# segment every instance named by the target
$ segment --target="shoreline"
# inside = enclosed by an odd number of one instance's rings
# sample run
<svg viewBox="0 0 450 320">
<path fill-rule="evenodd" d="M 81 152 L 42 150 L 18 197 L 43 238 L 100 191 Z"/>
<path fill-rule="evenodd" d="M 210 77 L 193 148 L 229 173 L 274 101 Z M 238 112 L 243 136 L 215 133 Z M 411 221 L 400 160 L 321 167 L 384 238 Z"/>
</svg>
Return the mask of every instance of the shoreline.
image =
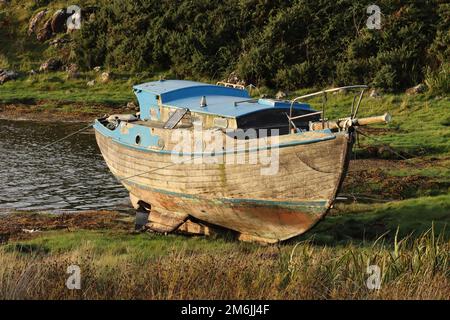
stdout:
<svg viewBox="0 0 450 320">
<path fill-rule="evenodd" d="M 414 238 L 432 228 L 437 236 L 441 235 L 450 242 L 450 231 L 447 227 L 450 217 L 445 214 L 450 207 L 449 194 L 442 194 L 434 196 L 429 196 L 406 199 L 393 199 L 388 202 L 349 202 L 339 201 L 323 220 L 312 229 L 304 234 L 283 242 L 282 245 L 290 245 L 297 242 L 306 240 L 319 245 L 337 245 L 366 244 L 372 241 L 377 241 L 380 236 L 386 239 L 394 239 L 394 235 L 399 232 L 399 236 Z M 46 235 L 48 232 L 59 231 L 70 232 L 88 230 L 107 232 L 118 230 L 134 233 L 134 211 L 131 207 L 127 209 L 96 209 L 55 212 L 48 210 L 28 210 L 4 209 L 0 211 L 0 244 L 8 243 L 8 240 L 15 241 L 23 239 L 31 239 Z M 218 234 L 210 236 L 187 236 L 187 238 L 202 238 L 213 243 L 215 239 L 224 238 Z M 176 237 L 186 234 L 175 232 L 168 235 Z M 165 235 L 157 233 L 149 232 L 164 237 Z M 234 243 L 246 243 L 239 241 L 233 240 Z M 33 230 L 37 232 L 29 232 L 25 230 Z"/>
<path fill-rule="evenodd" d="M 89 107 L 85 105 L 75 104 L 69 104 L 70 108 L 69 111 L 57 106 L 53 106 L 50 108 L 46 107 L 41 104 L 0 104 L 0 120 L 30 121 L 49 122 L 92 122 L 97 118 L 101 117 L 106 114 L 123 113 L 132 113 L 136 111 L 129 110 L 124 107 L 114 107 L 106 105 L 93 105 Z"/>
<path fill-rule="evenodd" d="M 29 240 L 37 237 L 44 236 L 49 232 L 56 231 L 76 232 L 78 230 L 132 230 L 132 216 L 116 210 L 90 210 L 57 214 L 45 211 L 14 211 L 12 210 L 0 215 L 0 244 L 24 240 Z"/>
</svg>

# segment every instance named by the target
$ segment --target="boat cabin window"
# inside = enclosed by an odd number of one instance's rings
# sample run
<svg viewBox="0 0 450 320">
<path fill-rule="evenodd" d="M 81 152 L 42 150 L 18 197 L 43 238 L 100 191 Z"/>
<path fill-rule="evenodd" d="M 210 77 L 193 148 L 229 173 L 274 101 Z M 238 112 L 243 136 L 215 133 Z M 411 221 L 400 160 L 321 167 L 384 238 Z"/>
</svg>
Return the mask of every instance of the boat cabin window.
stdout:
<svg viewBox="0 0 450 320">
<path fill-rule="evenodd" d="M 267 129 L 267 135 L 271 134 L 270 129 L 279 129 L 279 135 L 289 134 L 289 126 L 288 119 L 286 114 L 289 114 L 289 110 L 285 109 L 272 109 L 270 110 L 264 110 L 241 117 L 237 119 L 237 127 L 244 130 L 253 129 L 257 130 L 263 129 Z M 293 121 L 299 130 L 309 130 L 309 121 L 320 121 L 320 115 L 316 114 L 299 119 Z M 298 116 L 316 112 L 313 110 L 293 110 L 293 116 Z"/>
</svg>

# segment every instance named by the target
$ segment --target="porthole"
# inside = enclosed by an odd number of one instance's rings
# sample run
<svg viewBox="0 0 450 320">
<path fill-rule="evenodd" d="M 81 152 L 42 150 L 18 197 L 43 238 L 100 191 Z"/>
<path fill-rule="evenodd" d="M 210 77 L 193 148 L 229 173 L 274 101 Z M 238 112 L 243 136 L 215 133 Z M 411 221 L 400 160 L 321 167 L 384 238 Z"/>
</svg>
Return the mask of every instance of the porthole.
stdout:
<svg viewBox="0 0 450 320">
<path fill-rule="evenodd" d="M 140 145 L 141 141 L 141 137 L 138 135 L 136 135 L 135 139 L 135 143 L 138 145 Z"/>
</svg>

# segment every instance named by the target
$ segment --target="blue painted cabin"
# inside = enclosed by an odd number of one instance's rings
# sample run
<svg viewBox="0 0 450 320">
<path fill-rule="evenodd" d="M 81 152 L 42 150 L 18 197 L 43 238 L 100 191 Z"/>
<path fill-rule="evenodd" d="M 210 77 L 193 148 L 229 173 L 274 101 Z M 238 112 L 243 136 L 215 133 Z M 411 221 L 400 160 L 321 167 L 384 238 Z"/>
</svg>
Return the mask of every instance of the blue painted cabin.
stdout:
<svg viewBox="0 0 450 320">
<path fill-rule="evenodd" d="M 188 109 L 193 118 L 202 121 L 204 127 L 240 128 L 245 129 L 253 128 L 258 129 L 279 129 L 281 135 L 288 132 L 288 120 L 286 115 L 289 111 L 292 102 L 269 99 L 252 99 L 247 90 L 229 87 L 182 80 L 160 80 L 137 85 L 132 88 L 139 102 L 141 120 L 148 120 L 165 122 L 176 109 L 184 108 Z M 308 104 L 300 103 L 293 103 L 294 116 L 307 114 L 315 111 Z M 309 121 L 317 121 L 319 116 L 315 115 L 297 121 L 296 126 L 301 129 L 307 130 Z M 205 106 L 201 105 L 202 96 L 206 102 Z"/>
</svg>

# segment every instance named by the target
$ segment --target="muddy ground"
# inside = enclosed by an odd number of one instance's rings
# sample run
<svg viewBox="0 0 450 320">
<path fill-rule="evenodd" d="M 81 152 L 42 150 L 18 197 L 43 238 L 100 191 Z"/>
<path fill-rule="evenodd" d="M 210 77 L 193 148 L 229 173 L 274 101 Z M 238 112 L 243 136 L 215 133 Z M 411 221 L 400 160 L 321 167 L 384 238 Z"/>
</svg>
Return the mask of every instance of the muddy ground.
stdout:
<svg viewBox="0 0 450 320">
<path fill-rule="evenodd" d="M 104 229 L 113 230 L 128 230 L 132 233 L 134 226 L 133 219 L 128 215 L 112 211 L 86 211 L 86 212 L 59 214 L 48 214 L 33 212 L 13 212 L 8 214 L 0 215 L 0 243 L 5 243 L 9 241 L 28 239 L 35 237 L 45 231 L 58 230 L 65 230 L 69 232 L 76 231 L 77 229 L 96 230 Z"/>
<path fill-rule="evenodd" d="M 450 187 L 450 182 L 448 179 L 418 174 L 419 170 L 430 168 L 445 168 L 449 158 L 419 158 L 417 157 L 414 162 L 407 160 L 369 159 L 352 160 L 340 194 L 352 198 L 356 201 L 371 202 L 386 202 L 396 200 L 400 200 L 427 195 L 434 195 L 445 193 Z M 393 171 L 418 172 L 414 174 L 411 173 L 405 176 L 392 174 Z"/>
</svg>

